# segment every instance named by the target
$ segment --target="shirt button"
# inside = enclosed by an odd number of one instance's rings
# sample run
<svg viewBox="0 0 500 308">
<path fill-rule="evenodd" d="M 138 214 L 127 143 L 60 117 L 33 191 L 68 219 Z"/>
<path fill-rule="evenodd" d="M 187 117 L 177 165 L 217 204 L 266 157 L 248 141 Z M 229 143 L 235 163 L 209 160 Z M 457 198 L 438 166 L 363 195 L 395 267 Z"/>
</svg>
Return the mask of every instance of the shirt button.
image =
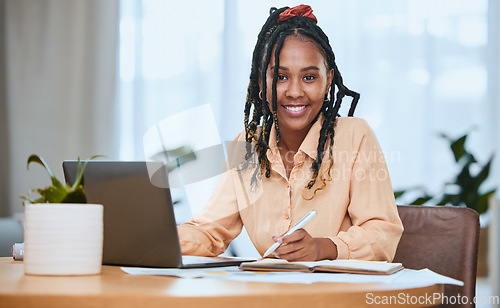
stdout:
<svg viewBox="0 0 500 308">
<path fill-rule="evenodd" d="M 285 214 L 285 219 L 287 219 L 287 221 L 290 217 L 288 213 Z"/>
</svg>

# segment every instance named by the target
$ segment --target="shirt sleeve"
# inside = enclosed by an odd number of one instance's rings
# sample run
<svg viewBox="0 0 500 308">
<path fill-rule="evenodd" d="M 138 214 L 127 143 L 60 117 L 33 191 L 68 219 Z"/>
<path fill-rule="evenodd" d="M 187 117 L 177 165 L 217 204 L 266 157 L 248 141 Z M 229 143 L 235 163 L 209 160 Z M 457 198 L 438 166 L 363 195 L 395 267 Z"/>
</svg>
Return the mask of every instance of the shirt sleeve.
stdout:
<svg viewBox="0 0 500 308">
<path fill-rule="evenodd" d="M 216 256 L 224 252 L 232 240 L 238 236 L 242 229 L 243 224 L 240 216 L 235 188 L 234 184 L 235 170 L 229 168 L 229 170 L 221 174 L 218 182 L 211 196 L 206 204 L 200 214 L 194 214 L 192 220 L 183 224 L 178 227 L 178 233 L 182 254 L 186 255 L 209 256 Z"/>
<path fill-rule="evenodd" d="M 374 133 L 364 120 L 356 119 L 352 135 L 353 164 L 352 164 L 349 197 L 350 200 L 347 211 L 353 225 L 345 231 L 341 231 L 336 237 L 331 238 L 338 248 L 338 259 L 352 259 L 369 260 L 392 261 L 403 230 L 402 224 L 397 210 L 392 187 L 384 157 Z"/>
</svg>

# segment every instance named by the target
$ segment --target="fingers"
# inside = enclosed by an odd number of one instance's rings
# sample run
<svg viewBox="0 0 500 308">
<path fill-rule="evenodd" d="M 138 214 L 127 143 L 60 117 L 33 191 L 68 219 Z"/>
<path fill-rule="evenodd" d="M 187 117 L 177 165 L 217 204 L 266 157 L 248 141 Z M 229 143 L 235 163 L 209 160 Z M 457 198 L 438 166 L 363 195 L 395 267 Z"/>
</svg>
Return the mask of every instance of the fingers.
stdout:
<svg viewBox="0 0 500 308">
<path fill-rule="evenodd" d="M 289 261 L 314 261 L 314 259 L 309 250 L 304 248 L 305 247 L 302 247 L 297 250 L 292 251 L 288 253 L 283 253 L 278 255 L 280 259 L 283 259 Z"/>
<path fill-rule="evenodd" d="M 281 241 L 282 245 L 273 253 L 276 257 L 290 261 L 304 260 L 308 260 L 310 261 L 316 259 L 314 257 L 316 248 L 315 245 L 314 240 L 304 229 L 299 229 L 290 235 L 283 237 L 272 237 L 277 242 Z"/>
<path fill-rule="evenodd" d="M 308 235 L 308 234 L 304 229 L 300 229 L 290 234 L 291 235 L 281 237 L 273 236 L 273 240 L 276 242 L 282 243 L 283 244 L 287 244 L 299 241 L 303 239 L 304 237 Z"/>
<path fill-rule="evenodd" d="M 304 229 L 300 229 L 287 236 L 281 238 L 283 244 L 287 244 L 299 241 L 303 239 L 307 236 L 310 235 Z"/>
<path fill-rule="evenodd" d="M 281 259 L 284 259 L 289 261 L 294 260 L 300 260 L 305 258 L 308 254 L 307 249 L 303 246 L 295 244 L 288 244 L 277 249 L 274 253 L 275 256 Z"/>
</svg>

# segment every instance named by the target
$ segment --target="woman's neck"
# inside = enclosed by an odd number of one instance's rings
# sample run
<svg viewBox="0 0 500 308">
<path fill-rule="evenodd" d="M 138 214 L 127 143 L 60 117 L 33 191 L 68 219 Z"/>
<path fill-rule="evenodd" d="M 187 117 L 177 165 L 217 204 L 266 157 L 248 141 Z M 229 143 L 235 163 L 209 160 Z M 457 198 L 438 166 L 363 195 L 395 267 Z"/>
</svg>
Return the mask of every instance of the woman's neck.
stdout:
<svg viewBox="0 0 500 308">
<path fill-rule="evenodd" d="M 310 127 L 302 131 L 289 131 L 285 129 L 280 129 L 280 140 L 278 144 L 280 151 L 284 150 L 287 152 L 291 152 L 296 153 L 304 140 L 306 136 L 309 131 Z"/>
<path fill-rule="evenodd" d="M 278 147 L 283 156 L 286 153 L 290 153 L 295 154 L 298 150 L 300 146 L 302 143 L 303 139 L 301 140 L 297 138 L 285 138 L 281 137 L 279 144 L 278 142 Z"/>
<path fill-rule="evenodd" d="M 280 140 L 278 146 L 287 177 L 289 178 L 294 165 L 294 157 L 300 147 L 306 136 L 309 130 L 308 128 L 307 131 L 303 132 L 297 131 L 290 132 L 285 130 L 280 130 Z"/>
</svg>

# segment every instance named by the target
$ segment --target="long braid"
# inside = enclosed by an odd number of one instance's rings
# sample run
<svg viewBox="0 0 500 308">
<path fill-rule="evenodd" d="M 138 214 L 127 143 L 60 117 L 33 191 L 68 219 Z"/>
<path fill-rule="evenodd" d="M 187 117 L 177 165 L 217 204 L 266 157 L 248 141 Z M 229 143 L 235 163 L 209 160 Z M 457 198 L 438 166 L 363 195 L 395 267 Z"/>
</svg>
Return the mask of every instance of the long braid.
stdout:
<svg viewBox="0 0 500 308">
<path fill-rule="evenodd" d="M 276 88 L 278 77 L 279 69 L 279 55 L 284 43 L 286 36 L 286 32 L 281 32 L 279 36 L 276 44 L 275 55 L 275 67 L 273 76 L 272 87 L 272 104 L 273 122 L 275 123 L 276 135 L 276 142 L 280 142 L 280 133 L 278 120 L 277 115 L 277 92 Z"/>
<path fill-rule="evenodd" d="M 284 21 L 277 22 L 280 14 L 289 7 L 284 7 L 279 9 L 271 8 L 269 16 L 259 34 L 253 54 L 250 81 L 247 92 L 247 98 L 245 106 L 245 120 L 246 142 L 254 143 L 258 156 L 258 162 L 261 168 L 256 168 L 252 181 L 256 179 L 258 172 L 270 178 L 270 163 L 267 157 L 271 127 L 275 126 L 277 143 L 280 139 L 280 133 L 277 115 L 277 94 L 276 87 L 278 75 L 279 55 L 284 42 L 288 36 L 301 36 L 310 39 L 323 53 L 326 59 L 328 69 L 333 69 L 334 74 L 329 93 L 329 99 L 325 101 L 320 113 L 324 114 L 324 121 L 321 127 L 316 159 L 311 166 L 312 176 L 306 187 L 309 191 L 314 186 L 318 177 L 323 183 L 321 187 L 315 189 L 313 195 L 325 186 L 325 176 L 319 176 L 319 172 L 323 161 L 327 141 L 329 140 L 329 150 L 330 168 L 328 168 L 328 176 L 333 162 L 333 149 L 336 119 L 340 116 L 339 111 L 344 97 L 349 95 L 353 99 L 347 116 L 353 116 L 356 107 L 360 96 L 357 92 L 352 91 L 343 84 L 343 79 L 335 62 L 335 56 L 325 33 L 308 17 L 296 16 Z M 271 60 L 274 46 L 275 69 L 273 74 L 272 89 L 271 110 L 269 110 L 266 94 L 267 90 L 267 69 Z M 247 150 L 246 159 L 251 156 L 251 145 L 247 144 Z M 259 125 L 263 125 L 260 134 L 256 133 Z M 253 114 L 250 120 L 250 113 L 253 107 Z M 317 120 L 319 113 L 313 121 Z"/>
<path fill-rule="evenodd" d="M 266 93 L 267 93 L 266 70 L 262 69 L 260 70 L 262 83 L 262 95 L 261 106 L 263 123 L 262 124 L 262 132 L 257 142 L 256 148 L 259 153 L 259 161 L 261 165 L 260 170 L 265 172 L 266 177 L 270 177 L 270 164 L 266 154 L 269 147 L 269 138 L 273 122 L 277 124 L 276 107 L 275 103 L 272 112 L 269 110 Z M 269 37 L 268 40 L 272 44 L 266 44 L 265 56 L 262 67 L 268 67 L 271 59 L 272 49 L 268 46 L 274 46 L 280 32 L 280 28 L 283 28 L 282 24 L 272 28 L 266 33 Z M 276 86 L 274 85 L 273 92 L 276 92 Z M 274 120 L 276 115 L 276 121 Z"/>
</svg>

